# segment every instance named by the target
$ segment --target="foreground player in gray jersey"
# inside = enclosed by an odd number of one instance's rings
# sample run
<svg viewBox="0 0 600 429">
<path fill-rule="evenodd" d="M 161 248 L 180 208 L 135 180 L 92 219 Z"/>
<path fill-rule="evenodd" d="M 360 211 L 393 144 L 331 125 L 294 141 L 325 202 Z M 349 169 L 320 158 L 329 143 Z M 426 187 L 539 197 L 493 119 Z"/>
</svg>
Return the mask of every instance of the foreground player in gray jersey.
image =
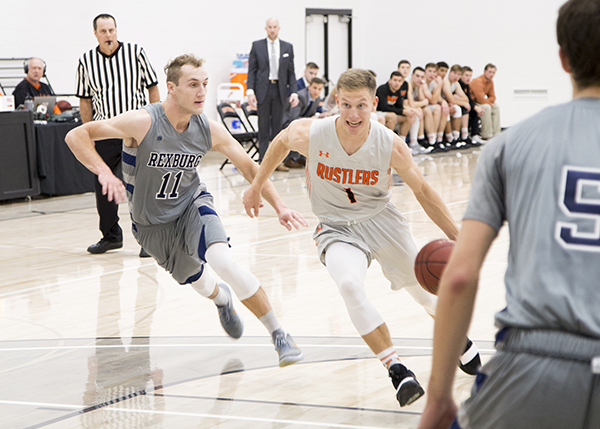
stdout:
<svg viewBox="0 0 600 429">
<path fill-rule="evenodd" d="M 504 221 L 509 222 L 510 248 L 505 280 L 507 307 L 495 315 L 498 328 L 496 354 L 480 370 L 470 397 L 461 407 L 452 428 L 545 428 L 600 428 L 600 65 L 597 55 L 600 50 L 600 2 L 596 0 L 571 0 L 560 8 L 557 24 L 560 61 L 573 82 L 573 101 L 545 110 L 496 137 L 483 150 L 478 164 L 471 197 L 457 243 L 440 285 L 439 302 L 435 325 L 433 364 L 426 405 L 419 428 L 448 428 L 457 413 L 452 394 L 454 368 L 447 363 L 461 352 L 455 341 L 464 335 L 470 322 L 482 261 Z"/>
<path fill-rule="evenodd" d="M 77 158 L 89 169 L 96 174 L 108 199 L 119 201 L 125 196 L 125 188 L 122 181 L 113 174 L 94 149 L 94 140 L 113 138 L 124 138 L 123 169 L 135 237 L 147 252 L 181 284 L 190 284 L 198 293 L 213 300 L 218 308 L 222 326 L 231 337 L 240 338 L 244 326 L 233 308 L 229 283 L 238 297 L 259 319 L 269 331 L 279 355 L 279 366 L 289 365 L 304 358 L 290 336 L 283 331 L 259 282 L 253 275 L 237 266 L 229 254 L 226 233 L 213 205 L 213 198 L 199 178 L 196 167 L 208 150 L 213 149 L 223 153 L 251 183 L 259 167 L 222 126 L 204 116 L 203 112 L 208 82 L 208 76 L 202 61 L 191 55 L 181 55 L 166 66 L 168 95 L 164 102 L 153 104 L 142 109 L 125 113 L 108 120 L 90 122 L 68 133 L 66 140 Z M 263 196 L 277 212 L 280 223 L 289 229 L 307 224 L 304 218 L 283 203 L 270 182 L 265 188 Z M 224 281 L 217 283 L 208 270 L 204 269 L 205 262 L 209 264 Z"/>
<path fill-rule="evenodd" d="M 401 364 L 384 320 L 367 298 L 363 284 L 367 268 L 373 258 L 377 259 L 393 290 L 404 288 L 431 316 L 435 313 L 436 297 L 426 292 L 416 283 L 413 267 L 417 251 L 406 220 L 390 201 L 391 168 L 394 168 L 412 190 L 429 217 L 439 226 L 450 239 L 455 239 L 458 229 L 443 201 L 425 180 L 404 141 L 380 123 L 370 120 L 372 111 L 377 104 L 375 77 L 366 70 L 350 69 L 342 74 L 338 82 L 336 99 L 341 115 L 319 120 L 305 119 L 295 121 L 272 142 L 251 187 L 245 192 L 243 200 L 247 213 L 252 217 L 258 214 L 261 192 L 269 176 L 291 149 L 307 156 L 307 179 L 311 205 L 320 222 L 314 235 L 321 260 L 336 283 L 345 302 L 350 318 L 360 335 L 388 370 L 401 406 L 411 404 L 424 393 L 414 374 Z M 480 361 L 476 347 L 468 340 L 461 368 L 473 374 Z M 465 339 L 458 342 L 465 350 Z"/>
</svg>

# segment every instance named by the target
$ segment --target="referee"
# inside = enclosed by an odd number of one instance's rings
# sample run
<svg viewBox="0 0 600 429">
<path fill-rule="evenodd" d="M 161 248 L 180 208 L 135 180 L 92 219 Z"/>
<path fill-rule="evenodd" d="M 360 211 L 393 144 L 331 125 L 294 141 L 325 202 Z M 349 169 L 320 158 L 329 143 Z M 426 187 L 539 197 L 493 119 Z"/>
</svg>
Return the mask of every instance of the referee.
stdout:
<svg viewBox="0 0 600 429">
<path fill-rule="evenodd" d="M 77 87 L 76 94 L 80 99 L 80 112 L 83 123 L 111 118 L 127 111 L 139 109 L 148 103 L 143 88 L 147 88 L 150 103 L 160 102 L 157 77 L 142 47 L 136 44 L 122 43 L 117 40 L 116 22 L 113 16 L 106 14 L 101 14 L 93 19 L 94 34 L 99 44 L 96 48 L 84 53 L 79 61 L 77 72 Z M 123 232 L 118 223 L 118 205 L 114 202 L 108 201 L 107 196 L 102 194 L 102 188 L 96 176 L 95 182 L 96 204 L 100 220 L 99 227 L 103 238 L 97 243 L 90 245 L 87 251 L 93 254 L 100 254 L 113 249 L 123 248 Z M 96 150 L 115 175 L 121 178 L 122 142 L 121 138 L 96 141 Z M 141 248 L 140 257 L 149 257 L 147 253 Z"/>
</svg>

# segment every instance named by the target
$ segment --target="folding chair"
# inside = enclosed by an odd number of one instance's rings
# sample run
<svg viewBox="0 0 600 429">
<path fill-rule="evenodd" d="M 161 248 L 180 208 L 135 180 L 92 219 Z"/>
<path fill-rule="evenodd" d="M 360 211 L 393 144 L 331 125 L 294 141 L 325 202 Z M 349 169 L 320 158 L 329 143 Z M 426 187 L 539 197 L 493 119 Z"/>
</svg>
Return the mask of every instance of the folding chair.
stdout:
<svg viewBox="0 0 600 429">
<path fill-rule="evenodd" d="M 255 131 L 249 131 L 245 123 L 240 117 L 237 111 L 231 104 L 223 102 L 217 105 L 217 109 L 222 122 L 233 137 L 235 139 L 245 148 L 249 156 L 253 159 L 257 158 L 258 152 L 258 133 Z M 221 166 L 220 171 L 228 163 L 230 163 L 229 159 L 226 159 Z"/>
<path fill-rule="evenodd" d="M 258 132 L 258 115 L 257 110 L 251 107 L 248 103 L 249 102 L 246 102 L 242 103 L 241 108 L 245 116 L 248 123 L 252 129 L 254 131 Z"/>
</svg>

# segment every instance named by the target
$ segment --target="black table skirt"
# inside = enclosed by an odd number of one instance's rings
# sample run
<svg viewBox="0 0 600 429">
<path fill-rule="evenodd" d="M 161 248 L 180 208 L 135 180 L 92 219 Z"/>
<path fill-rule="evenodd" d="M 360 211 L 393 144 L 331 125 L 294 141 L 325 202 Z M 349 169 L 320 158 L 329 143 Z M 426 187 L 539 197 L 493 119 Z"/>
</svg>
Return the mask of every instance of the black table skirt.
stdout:
<svg viewBox="0 0 600 429">
<path fill-rule="evenodd" d="M 94 175 L 81 164 L 72 153 L 65 141 L 65 134 L 82 123 L 50 123 L 43 125 L 35 125 L 37 161 L 37 168 L 40 181 L 40 190 L 42 194 L 51 195 L 67 195 L 94 192 Z"/>
</svg>

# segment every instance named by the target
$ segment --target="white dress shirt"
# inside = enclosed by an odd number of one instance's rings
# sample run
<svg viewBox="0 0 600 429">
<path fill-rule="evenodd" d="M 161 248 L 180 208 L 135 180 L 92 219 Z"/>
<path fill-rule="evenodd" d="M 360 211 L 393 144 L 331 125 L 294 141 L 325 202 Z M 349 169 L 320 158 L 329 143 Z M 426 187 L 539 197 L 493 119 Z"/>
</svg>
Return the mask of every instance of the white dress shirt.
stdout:
<svg viewBox="0 0 600 429">
<path fill-rule="evenodd" d="M 280 54 L 280 42 L 279 38 L 273 41 L 267 37 L 267 46 L 270 66 L 269 71 L 269 80 L 278 80 L 278 74 Z M 271 62 L 271 53 L 274 45 L 275 52 L 275 57 L 276 69 L 272 71 Z"/>
</svg>

